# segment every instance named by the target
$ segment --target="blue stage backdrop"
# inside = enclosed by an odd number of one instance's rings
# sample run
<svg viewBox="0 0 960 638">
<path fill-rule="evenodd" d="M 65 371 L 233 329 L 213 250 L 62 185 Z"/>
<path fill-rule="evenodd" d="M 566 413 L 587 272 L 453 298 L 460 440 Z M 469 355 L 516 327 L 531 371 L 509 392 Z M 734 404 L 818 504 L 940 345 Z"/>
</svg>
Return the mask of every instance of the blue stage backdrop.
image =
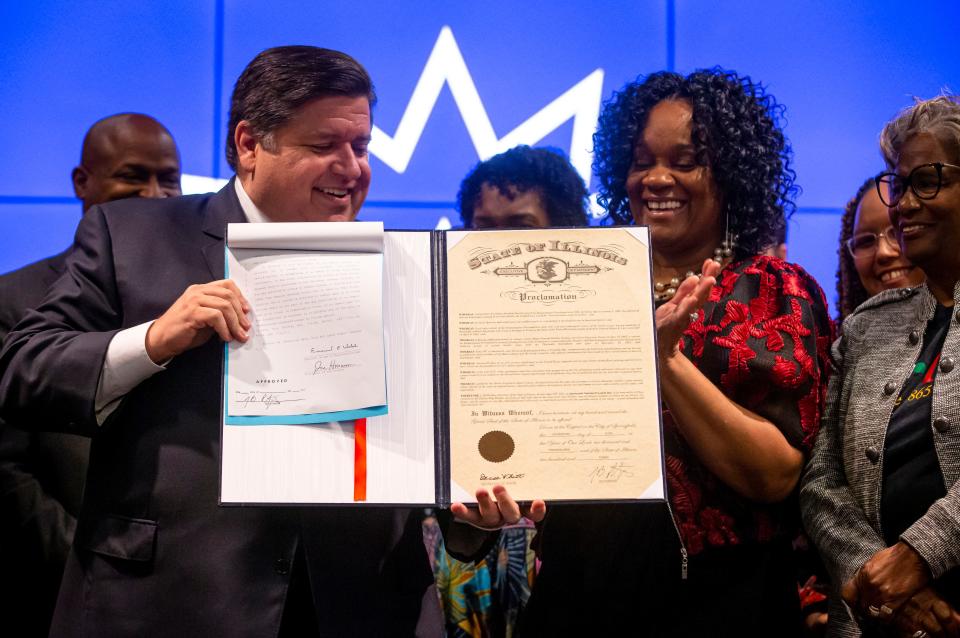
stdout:
<svg viewBox="0 0 960 638">
<path fill-rule="evenodd" d="M 875 139 L 882 124 L 915 95 L 929 97 L 944 88 L 960 89 L 960 58 L 953 55 L 960 2 L 910 9 L 889 0 L 764 2 L 745 0 L 718 3 L 704 0 L 664 0 L 453 3 L 341 2 L 186 0 L 148 3 L 38 0 L 0 5 L 1 76 L 0 117 L 6 125 L 7 152 L 0 158 L 0 272 L 62 250 L 70 241 L 81 210 L 68 180 L 87 126 L 98 118 L 125 110 L 152 114 L 170 127 L 182 151 L 186 192 L 213 190 L 231 174 L 222 155 L 232 81 L 259 49 L 284 44 L 314 44 L 348 51 L 371 71 L 379 96 L 372 150 L 374 179 L 362 219 L 380 219 L 393 228 L 441 227 L 459 222 L 453 204 L 460 179 L 479 160 L 521 142 L 563 148 L 590 182 L 591 135 L 603 99 L 636 76 L 665 68 L 684 72 L 719 65 L 761 80 L 786 108 L 787 133 L 793 143 L 798 183 L 804 188 L 789 230 L 790 258 L 811 270 L 833 300 L 839 211 L 863 179 L 882 167 Z"/>
</svg>

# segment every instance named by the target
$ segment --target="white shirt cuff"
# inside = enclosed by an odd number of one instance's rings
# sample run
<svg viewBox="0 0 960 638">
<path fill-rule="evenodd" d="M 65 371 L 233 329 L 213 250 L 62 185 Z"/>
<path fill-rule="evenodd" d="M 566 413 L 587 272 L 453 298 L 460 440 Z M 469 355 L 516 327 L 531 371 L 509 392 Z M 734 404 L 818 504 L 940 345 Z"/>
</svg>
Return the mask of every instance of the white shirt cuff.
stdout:
<svg viewBox="0 0 960 638">
<path fill-rule="evenodd" d="M 98 425 L 102 425 L 119 404 L 123 397 L 138 385 L 158 372 L 165 370 L 165 365 L 156 365 L 147 354 L 145 343 L 146 334 L 153 322 L 151 321 L 118 332 L 111 341 L 108 348 L 98 384 L 95 400 L 96 417 Z"/>
</svg>

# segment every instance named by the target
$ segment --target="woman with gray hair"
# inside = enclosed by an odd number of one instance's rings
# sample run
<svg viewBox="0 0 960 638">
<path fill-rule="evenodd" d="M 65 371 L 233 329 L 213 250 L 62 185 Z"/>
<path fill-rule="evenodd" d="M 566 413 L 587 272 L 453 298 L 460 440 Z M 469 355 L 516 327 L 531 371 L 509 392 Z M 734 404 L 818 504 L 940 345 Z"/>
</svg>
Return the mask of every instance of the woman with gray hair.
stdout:
<svg viewBox="0 0 960 638">
<path fill-rule="evenodd" d="M 834 595 L 830 612 L 830 636 L 960 636 L 960 435 L 960 313 L 955 306 L 960 298 L 960 98 L 945 95 L 913 105 L 886 125 L 881 135 L 882 152 L 890 171 L 877 177 L 878 196 L 889 208 L 891 222 L 905 257 L 925 271 L 927 282 L 919 287 L 885 291 L 867 301 L 844 321 L 842 337 L 833 345 L 832 360 L 837 369 L 829 385 L 828 403 L 817 444 L 802 483 L 801 504 L 806 529 L 819 548 L 841 598 Z"/>
</svg>

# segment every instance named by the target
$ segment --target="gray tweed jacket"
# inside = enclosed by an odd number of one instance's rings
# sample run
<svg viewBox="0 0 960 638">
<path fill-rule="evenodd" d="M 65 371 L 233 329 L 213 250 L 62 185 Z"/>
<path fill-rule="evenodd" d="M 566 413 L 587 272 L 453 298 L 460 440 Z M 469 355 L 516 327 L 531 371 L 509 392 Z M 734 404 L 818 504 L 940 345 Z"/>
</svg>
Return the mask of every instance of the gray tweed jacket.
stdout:
<svg viewBox="0 0 960 638">
<path fill-rule="evenodd" d="M 831 354 L 833 371 L 819 437 L 803 477 L 800 494 L 802 514 L 806 530 L 821 552 L 835 589 L 839 589 L 873 554 L 885 548 L 880 525 L 880 499 L 884 438 L 895 401 L 902 383 L 907 379 L 919 355 L 924 330 L 936 307 L 936 300 L 925 285 L 916 288 L 886 291 L 866 301 L 844 322 L 842 337 L 834 343 Z M 960 563 L 960 436 L 960 303 L 947 334 L 933 391 L 930 425 L 948 493 L 900 536 L 926 560 L 935 579 Z M 837 594 L 831 597 L 829 636 L 857 636 L 861 634 Z M 954 300 L 960 299 L 960 282 L 954 290 Z"/>
</svg>

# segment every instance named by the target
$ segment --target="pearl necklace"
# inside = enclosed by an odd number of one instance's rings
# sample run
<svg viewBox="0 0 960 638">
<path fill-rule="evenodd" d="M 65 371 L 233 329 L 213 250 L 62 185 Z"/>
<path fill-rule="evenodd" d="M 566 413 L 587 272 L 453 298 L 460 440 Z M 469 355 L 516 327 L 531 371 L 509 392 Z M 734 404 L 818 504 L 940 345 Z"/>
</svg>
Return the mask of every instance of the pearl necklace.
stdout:
<svg viewBox="0 0 960 638">
<path fill-rule="evenodd" d="M 683 279 L 677 277 L 673 277 L 667 282 L 659 281 L 654 283 L 654 296 L 655 302 L 665 302 L 675 296 L 677 289 Z M 689 270 L 685 274 L 684 279 L 694 276 L 700 277 L 702 273 Z"/>
<path fill-rule="evenodd" d="M 697 271 L 687 270 L 683 279 L 677 276 L 673 277 L 667 282 L 661 281 L 654 282 L 654 299 L 656 303 L 666 302 L 675 296 L 678 287 L 683 280 L 692 276 L 702 277 L 702 269 Z M 722 264 L 733 255 L 732 241 L 726 240 L 714 250 L 713 260 Z"/>
</svg>

